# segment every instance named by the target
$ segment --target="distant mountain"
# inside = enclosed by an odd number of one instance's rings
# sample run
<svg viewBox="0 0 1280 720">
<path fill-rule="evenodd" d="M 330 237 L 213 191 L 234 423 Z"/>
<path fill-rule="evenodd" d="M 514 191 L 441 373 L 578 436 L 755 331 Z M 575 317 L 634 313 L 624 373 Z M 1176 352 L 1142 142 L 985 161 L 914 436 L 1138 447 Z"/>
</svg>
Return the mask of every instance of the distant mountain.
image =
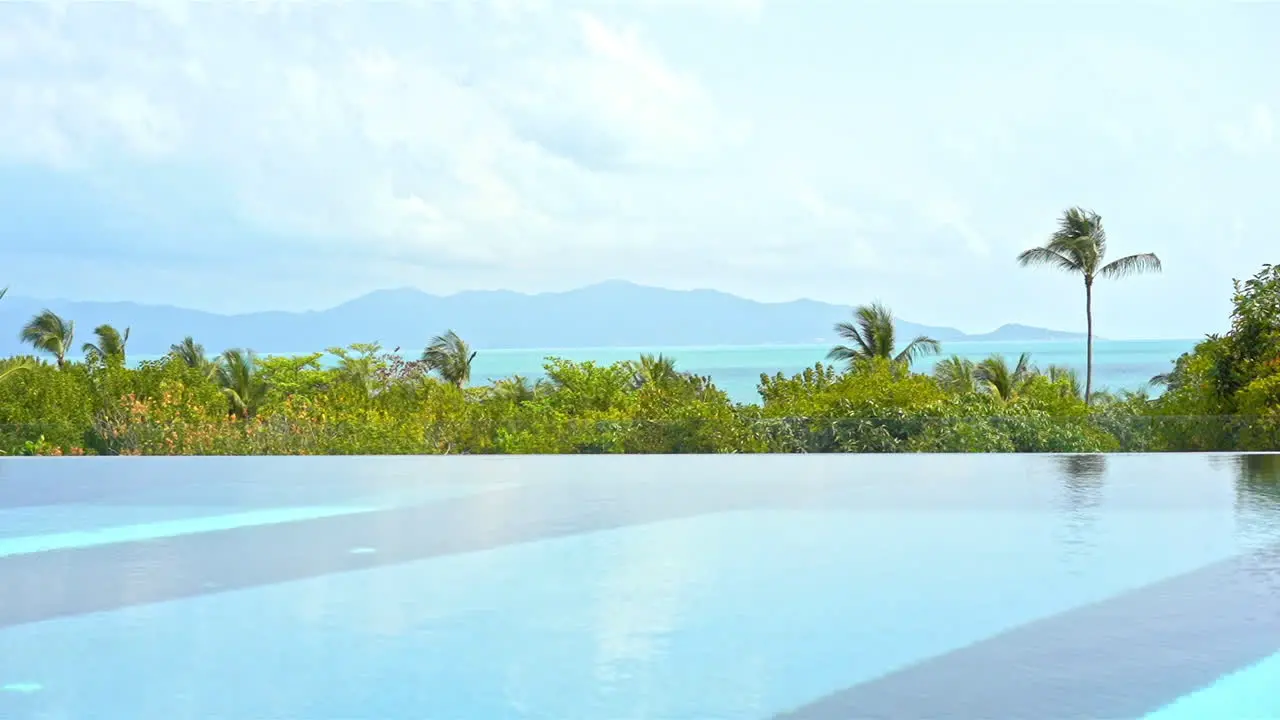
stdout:
<svg viewBox="0 0 1280 720">
<path fill-rule="evenodd" d="M 1085 334 L 1051 330 L 1042 328 L 1016 324 L 1006 324 L 989 333 L 971 335 L 967 336 L 966 341 L 1003 342 L 1028 342 L 1074 340 L 1085 340 Z M 1095 340 L 1099 339 L 1095 334 Z"/>
<path fill-rule="evenodd" d="M 542 348 L 833 343 L 832 324 L 850 318 L 851 307 L 804 300 L 781 303 L 762 303 L 711 290 L 676 291 L 611 281 L 565 292 L 528 295 L 509 291 L 470 291 L 441 297 L 412 289 L 379 290 L 327 310 L 295 313 L 277 311 L 224 315 L 167 306 L 34 299 L 10 296 L 0 301 L 0 355 L 27 351 L 17 340 L 18 328 L 45 306 L 76 323 L 77 343 L 90 340 L 91 328 L 103 323 L 132 328 L 129 349 L 136 354 L 160 354 L 188 334 L 213 352 L 230 347 L 248 347 L 261 352 L 277 353 L 319 350 L 330 346 L 378 340 L 385 347 L 420 348 L 434 335 L 451 328 L 478 348 Z M 1079 339 L 1082 335 L 1009 324 L 985 335 L 969 336 L 956 329 L 901 321 L 897 331 L 906 339 L 923 333 L 941 341 Z"/>
</svg>

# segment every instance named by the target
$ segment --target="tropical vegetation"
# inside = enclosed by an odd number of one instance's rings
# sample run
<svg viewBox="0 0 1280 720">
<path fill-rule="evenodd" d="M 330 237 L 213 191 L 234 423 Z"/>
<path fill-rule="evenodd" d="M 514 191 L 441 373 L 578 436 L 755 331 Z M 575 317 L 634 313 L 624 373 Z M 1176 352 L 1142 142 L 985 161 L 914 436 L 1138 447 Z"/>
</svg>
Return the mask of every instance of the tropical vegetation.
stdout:
<svg viewBox="0 0 1280 720">
<path fill-rule="evenodd" d="M 899 344 L 892 312 L 877 301 L 856 309 L 851 320 L 834 326 L 842 342 L 831 349 L 828 360 L 794 375 L 761 375 L 758 403 L 734 403 L 710 378 L 684 372 L 671 357 L 650 354 L 612 365 L 547 358 L 541 378 L 511 377 L 474 385 L 470 368 L 478 353 L 451 329 L 426 341 L 420 355 L 384 350 L 376 341 L 299 356 L 263 356 L 243 347 L 212 354 L 192 337 L 181 338 L 162 359 L 129 362 L 125 351 L 131 331 L 100 324 L 75 355 L 75 321 L 43 310 L 17 331 L 33 354 L 0 360 L 0 452 L 9 455 L 523 453 L 961 452 L 1095 452 L 1277 449 L 1280 445 L 1280 267 L 1266 265 L 1249 279 L 1235 282 L 1229 330 L 1207 337 L 1154 381 L 1162 393 L 1094 391 L 1089 368 L 1083 382 L 1069 368 L 1036 366 L 1033 357 L 941 358 L 929 374 L 914 371 L 913 360 L 942 352 L 941 343 L 924 335 Z M 1148 252 L 1105 263 L 1106 238 L 1098 215 L 1073 207 L 1045 245 L 1022 253 L 1017 262 L 1066 269 L 1084 278 L 1087 321 L 1092 338 L 1092 281 L 1160 268 L 1159 259 Z"/>
<path fill-rule="evenodd" d="M 1093 286 L 1096 279 L 1120 278 L 1146 272 L 1159 272 L 1163 268 L 1159 259 L 1154 253 L 1142 253 L 1126 256 L 1105 264 L 1107 237 L 1101 218 L 1097 213 L 1075 206 L 1062 214 L 1058 228 L 1044 246 L 1028 249 L 1017 257 L 1021 266 L 1046 266 L 1080 276 L 1085 289 L 1086 329 L 1086 374 L 1084 398 L 1087 405 L 1092 396 L 1093 360 Z"/>
</svg>

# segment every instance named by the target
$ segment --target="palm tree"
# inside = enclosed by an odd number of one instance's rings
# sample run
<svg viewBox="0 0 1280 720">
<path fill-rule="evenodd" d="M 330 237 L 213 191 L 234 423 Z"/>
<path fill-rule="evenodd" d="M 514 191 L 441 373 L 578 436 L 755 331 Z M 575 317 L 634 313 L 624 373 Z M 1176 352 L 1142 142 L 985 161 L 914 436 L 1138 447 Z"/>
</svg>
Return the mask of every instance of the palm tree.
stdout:
<svg viewBox="0 0 1280 720">
<path fill-rule="evenodd" d="M 97 343 L 83 343 L 82 350 L 88 360 L 99 360 L 105 363 L 124 365 L 126 360 L 126 347 L 130 333 L 130 328 L 126 328 L 123 335 L 115 328 L 107 323 L 95 328 L 94 333 L 98 341 Z"/>
<path fill-rule="evenodd" d="M 217 373 L 221 358 L 217 360 L 210 360 L 201 344 L 195 342 L 191 336 L 187 336 L 179 343 L 171 345 L 169 355 L 181 361 L 189 367 L 200 371 L 207 378 L 212 379 Z"/>
<path fill-rule="evenodd" d="M 435 336 L 423 353 L 422 360 L 430 370 L 435 371 L 445 381 L 461 389 L 471 378 L 471 364 L 477 354 L 451 329 L 443 335 Z"/>
<path fill-rule="evenodd" d="M 540 379 L 535 382 L 531 382 L 524 376 L 518 374 L 495 381 L 490 388 L 490 397 L 497 400 L 510 402 L 517 405 L 532 401 L 544 396 L 551 391 L 551 386 L 547 381 Z"/>
<path fill-rule="evenodd" d="M 1057 365 L 1051 365 L 1046 368 L 1046 373 L 1047 377 L 1051 383 L 1063 385 L 1066 388 L 1064 392 L 1072 397 L 1079 398 L 1082 394 L 1077 371 L 1073 368 Z"/>
<path fill-rule="evenodd" d="M 221 362 L 216 365 L 216 372 L 218 383 L 229 402 L 232 413 L 243 419 L 252 417 L 265 398 L 268 386 L 256 375 L 256 355 L 252 350 L 230 349 L 225 351 L 221 357 Z"/>
<path fill-rule="evenodd" d="M 36 350 L 54 356 L 59 368 L 66 367 L 66 355 L 72 346 L 74 338 L 74 322 L 65 320 L 50 310 L 46 309 L 33 317 L 23 328 L 19 336 L 22 341 L 32 345 Z"/>
<path fill-rule="evenodd" d="M 833 326 L 837 333 L 851 344 L 834 346 L 827 355 L 828 359 L 846 361 L 851 368 L 862 360 L 880 358 L 908 367 L 918 357 L 940 353 L 940 342 L 922 335 L 915 338 L 900 352 L 895 355 L 895 332 L 893 315 L 888 308 L 878 302 L 855 308 L 854 313 L 855 323 L 841 322 Z"/>
<path fill-rule="evenodd" d="M 0 382 L 9 376 L 20 371 L 28 370 L 37 366 L 38 364 L 33 358 L 27 357 L 16 357 L 10 358 L 0 359 Z"/>
<path fill-rule="evenodd" d="M 1021 391 L 1029 380 L 1036 375 L 1036 371 L 1030 364 L 1030 354 L 1025 352 L 1020 355 L 1015 366 L 1011 367 L 1004 356 L 996 354 L 991 355 L 977 364 L 974 370 L 975 380 L 1004 401 L 1010 401 Z"/>
<path fill-rule="evenodd" d="M 1065 211 L 1059 221 L 1058 228 L 1044 246 L 1027 249 L 1016 258 L 1021 266 L 1047 266 L 1080 275 L 1084 281 L 1086 298 L 1087 352 L 1085 403 L 1089 403 L 1092 393 L 1093 341 L 1092 287 L 1096 278 L 1118 278 L 1150 271 L 1157 272 L 1161 271 L 1161 262 L 1154 253 L 1143 253 L 1125 256 L 1104 265 L 1107 241 L 1101 218 L 1098 214 L 1075 206 Z"/>
<path fill-rule="evenodd" d="M 976 392 L 978 388 L 974 374 L 976 366 L 973 361 L 958 355 L 954 355 L 939 361 L 934 368 L 934 376 L 941 387 L 949 392 L 962 393 Z"/>
<path fill-rule="evenodd" d="M 641 354 L 639 361 L 626 363 L 633 374 L 633 384 L 637 388 L 650 384 L 660 386 L 680 379 L 685 376 L 675 369 L 675 359 L 664 355 Z"/>
</svg>

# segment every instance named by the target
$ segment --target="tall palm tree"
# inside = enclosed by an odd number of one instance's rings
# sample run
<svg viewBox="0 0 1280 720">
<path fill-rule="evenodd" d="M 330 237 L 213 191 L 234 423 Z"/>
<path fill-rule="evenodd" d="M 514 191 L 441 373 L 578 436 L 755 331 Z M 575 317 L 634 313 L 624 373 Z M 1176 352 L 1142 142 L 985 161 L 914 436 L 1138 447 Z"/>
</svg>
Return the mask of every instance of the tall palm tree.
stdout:
<svg viewBox="0 0 1280 720">
<path fill-rule="evenodd" d="M 471 371 L 471 364 L 477 354 L 452 329 L 443 335 L 435 336 L 423 352 L 422 359 L 429 369 L 436 372 L 444 381 L 461 388 L 470 381 Z"/>
<path fill-rule="evenodd" d="M 206 378 L 213 379 L 217 372 L 221 359 L 210 360 L 201 344 L 195 342 L 191 336 L 187 336 L 179 343 L 171 345 L 169 354 L 175 358 L 181 361 L 189 367 L 202 372 Z"/>
<path fill-rule="evenodd" d="M 851 344 L 834 346 L 827 355 L 828 359 L 846 361 L 851 368 L 860 360 L 880 358 L 908 367 L 918 357 L 940 353 L 940 342 L 923 335 L 915 337 L 905 348 L 895 354 L 895 336 L 894 319 L 890 310 L 879 302 L 854 308 L 854 322 L 839 322 L 834 327 L 837 333 Z"/>
<path fill-rule="evenodd" d="M 1153 253 L 1142 253 L 1126 256 L 1104 264 L 1107 247 L 1107 240 L 1101 217 L 1097 213 L 1077 207 L 1065 211 L 1059 221 L 1058 228 L 1044 246 L 1028 249 L 1018 256 L 1017 261 L 1022 266 L 1047 266 L 1082 276 L 1085 288 L 1087 333 L 1087 354 L 1085 400 L 1089 404 L 1092 392 L 1093 348 L 1093 326 L 1092 297 L 1094 280 L 1098 278 L 1120 278 L 1149 271 L 1159 272 L 1162 268 L 1159 258 Z"/>
<path fill-rule="evenodd" d="M 99 360 L 105 363 L 124 365 L 126 361 L 126 347 L 130 333 L 130 328 L 126 328 L 123 334 L 109 324 L 103 324 L 95 328 L 94 333 L 97 339 L 97 343 L 84 343 L 81 348 L 88 360 Z"/>
<path fill-rule="evenodd" d="M 1016 363 L 1012 368 L 1003 355 L 993 354 L 975 365 L 974 374 L 975 380 L 987 389 L 1005 401 L 1010 401 L 1019 394 L 1030 379 L 1035 376 L 1036 371 L 1030 364 L 1030 353 L 1023 352 Z"/>
<path fill-rule="evenodd" d="M 978 388 L 974 373 L 976 368 L 975 364 L 972 360 L 956 355 L 939 361 L 934 368 L 934 376 L 941 387 L 949 392 L 958 393 L 976 392 Z"/>
<path fill-rule="evenodd" d="M 35 316 L 23 328 L 19 336 L 22 341 L 32 345 L 36 350 L 54 356 L 59 368 L 65 368 L 67 352 L 73 347 L 74 333 L 74 322 L 65 320 L 50 310 L 46 309 Z"/>
<path fill-rule="evenodd" d="M 268 386 L 256 374 L 256 355 L 252 350 L 228 349 L 223 354 L 215 369 L 218 383 L 229 402 L 231 412 L 242 419 L 252 417 L 265 398 Z"/>
</svg>

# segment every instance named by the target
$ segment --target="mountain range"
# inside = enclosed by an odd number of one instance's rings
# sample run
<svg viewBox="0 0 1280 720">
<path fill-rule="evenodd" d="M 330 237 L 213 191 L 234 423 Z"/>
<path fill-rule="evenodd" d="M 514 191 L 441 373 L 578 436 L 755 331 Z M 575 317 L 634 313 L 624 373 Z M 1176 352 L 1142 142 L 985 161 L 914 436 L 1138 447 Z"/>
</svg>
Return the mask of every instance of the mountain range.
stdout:
<svg viewBox="0 0 1280 720">
<path fill-rule="evenodd" d="M 677 291 L 614 280 L 565 292 L 526 294 L 509 291 L 468 291 L 442 297 L 413 289 L 378 290 L 327 310 L 298 312 L 271 311 L 224 315 L 189 309 L 122 302 L 47 300 L 10 296 L 0 301 L 0 356 L 31 351 L 18 341 L 18 328 L 45 307 L 76 323 L 77 344 L 91 340 L 91 329 L 102 323 L 132 329 L 128 350 L 135 354 L 160 354 L 189 334 L 212 352 L 231 347 L 245 347 L 266 353 L 302 352 L 358 342 L 381 342 L 384 347 L 421 348 L 435 335 L 451 328 L 477 348 L 655 347 L 835 343 L 832 325 L 851 318 L 851 307 L 806 300 L 767 304 L 712 290 Z M 1084 335 L 1013 324 L 1005 325 L 989 333 L 970 335 L 953 328 L 898 321 L 897 332 L 904 341 L 922 333 L 942 342 L 1076 340 Z"/>
</svg>

